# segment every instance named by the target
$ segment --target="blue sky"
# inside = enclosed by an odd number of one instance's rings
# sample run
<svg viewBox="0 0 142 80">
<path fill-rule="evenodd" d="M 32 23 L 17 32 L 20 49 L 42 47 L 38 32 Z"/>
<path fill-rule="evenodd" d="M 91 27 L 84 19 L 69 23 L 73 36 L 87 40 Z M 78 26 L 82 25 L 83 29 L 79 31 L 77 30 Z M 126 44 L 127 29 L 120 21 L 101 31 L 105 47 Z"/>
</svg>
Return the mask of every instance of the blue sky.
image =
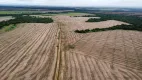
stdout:
<svg viewBox="0 0 142 80">
<path fill-rule="evenodd" d="M 142 9 L 142 0 L 0 0 L 0 5 L 6 5 L 4 4 L 9 5 L 32 5 L 47 6 L 84 6 L 93 7 L 100 6 L 115 7 L 141 7 Z"/>
</svg>

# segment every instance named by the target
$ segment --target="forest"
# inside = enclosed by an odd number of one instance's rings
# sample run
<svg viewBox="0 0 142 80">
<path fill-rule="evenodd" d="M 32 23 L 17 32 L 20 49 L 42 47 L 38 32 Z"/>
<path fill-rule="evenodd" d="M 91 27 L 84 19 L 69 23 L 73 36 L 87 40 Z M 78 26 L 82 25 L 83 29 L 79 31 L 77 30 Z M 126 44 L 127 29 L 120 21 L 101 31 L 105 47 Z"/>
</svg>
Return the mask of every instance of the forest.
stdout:
<svg viewBox="0 0 142 80">
<path fill-rule="evenodd" d="M 114 26 L 107 28 L 97 28 L 93 29 L 79 30 L 75 30 L 76 33 L 81 33 L 96 32 L 102 31 L 115 30 L 131 30 L 142 31 L 142 18 L 135 16 L 130 16 L 115 14 L 96 14 L 97 17 L 102 17 L 99 19 L 91 18 L 86 21 L 87 22 L 97 22 L 111 20 L 115 20 L 122 21 L 130 24 L 128 25 L 123 25 L 125 24 L 121 25 Z"/>
<path fill-rule="evenodd" d="M 12 16 L 16 18 L 15 19 L 7 20 L 9 21 L 4 21 L 0 22 L 0 29 L 4 27 L 5 26 L 7 26 L 11 24 L 25 23 L 49 23 L 53 22 L 53 19 L 51 18 L 45 18 L 35 17 L 27 16 L 15 15 L 17 16 Z"/>
</svg>

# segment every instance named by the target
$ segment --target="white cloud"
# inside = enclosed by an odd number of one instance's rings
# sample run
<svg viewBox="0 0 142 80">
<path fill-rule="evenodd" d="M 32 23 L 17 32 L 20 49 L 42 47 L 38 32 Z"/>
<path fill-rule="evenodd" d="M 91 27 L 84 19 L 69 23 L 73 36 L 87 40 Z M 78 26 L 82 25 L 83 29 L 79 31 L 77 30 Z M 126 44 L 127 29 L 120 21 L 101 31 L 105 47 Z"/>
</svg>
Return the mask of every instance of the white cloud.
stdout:
<svg viewBox="0 0 142 80">
<path fill-rule="evenodd" d="M 47 5 L 48 7 L 48 5 L 52 6 L 50 5 L 57 6 L 120 6 L 124 7 L 122 6 L 127 7 L 142 7 L 142 0 L 136 0 L 138 1 L 134 0 L 0 0 L 0 4 L 6 4 L 11 5 L 9 4 L 13 5 L 17 4 L 15 5 L 21 5 L 19 4 L 24 5 Z"/>
</svg>

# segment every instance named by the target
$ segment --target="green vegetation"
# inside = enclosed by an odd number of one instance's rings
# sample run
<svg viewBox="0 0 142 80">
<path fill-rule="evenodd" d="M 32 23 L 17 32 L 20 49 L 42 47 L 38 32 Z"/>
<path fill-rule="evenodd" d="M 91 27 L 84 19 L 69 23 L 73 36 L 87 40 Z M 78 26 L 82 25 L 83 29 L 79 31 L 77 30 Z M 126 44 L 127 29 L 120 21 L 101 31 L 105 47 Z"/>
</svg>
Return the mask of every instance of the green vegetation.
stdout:
<svg viewBox="0 0 142 80">
<path fill-rule="evenodd" d="M 10 31 L 16 28 L 16 25 L 14 24 L 12 25 L 11 25 L 5 28 L 5 32 Z"/>
<path fill-rule="evenodd" d="M 121 24 L 123 25 L 117 25 L 112 27 L 104 28 L 97 28 L 93 29 L 79 30 L 75 30 L 76 33 L 83 33 L 96 32 L 104 31 L 115 30 L 131 30 L 142 31 L 142 28 L 136 27 L 135 29 L 133 25 L 127 25 Z"/>
<path fill-rule="evenodd" d="M 39 15 L 46 16 L 54 16 L 60 14 L 58 13 L 47 13 L 45 14 L 41 14 Z"/>
<path fill-rule="evenodd" d="M 34 15 L 41 14 L 41 12 L 37 11 L 0 11 L 0 16 L 16 16 L 29 15 Z"/>
<path fill-rule="evenodd" d="M 86 21 L 87 22 L 97 22 L 106 21 L 106 19 L 102 18 L 99 19 L 95 18 L 91 18 Z"/>
<path fill-rule="evenodd" d="M 71 44 L 67 45 L 66 49 L 74 49 L 76 47 L 73 45 L 69 45 Z"/>
<path fill-rule="evenodd" d="M 24 16 L 15 16 L 15 19 L 7 20 L 9 21 L 4 21 L 0 22 L 0 29 L 4 27 L 4 26 L 8 26 L 12 24 L 25 23 L 50 23 L 54 21 L 50 18 L 42 18 L 38 17 Z"/>
<path fill-rule="evenodd" d="M 35 13 L 39 13 L 41 11 L 0 11 L 0 15 L 3 14 L 28 14 Z"/>
<path fill-rule="evenodd" d="M 89 15 L 89 13 L 85 13 L 73 12 L 61 12 L 57 13 L 54 13 L 42 14 L 44 16 L 49 16 L 62 15 L 72 16 L 76 16 Z M 90 13 L 90 15 L 91 15 L 91 14 Z"/>
<path fill-rule="evenodd" d="M 90 14 L 91 15 L 87 15 L 79 16 L 73 16 L 76 17 L 96 17 L 96 15 Z"/>
<path fill-rule="evenodd" d="M 89 19 L 87 19 L 89 20 L 85 22 L 96 22 L 108 20 L 117 20 L 125 22 L 131 24 L 129 25 L 123 25 L 125 24 L 121 25 L 114 26 L 107 28 L 97 28 L 93 29 L 89 30 L 91 29 L 81 30 L 75 30 L 76 33 L 81 33 L 96 32 L 102 31 L 115 30 L 131 30 L 142 31 L 142 25 L 141 21 L 142 23 L 142 18 L 134 16 L 129 16 L 121 15 L 107 14 L 95 14 L 100 17 L 102 18 L 100 19 L 91 19 L 93 18 Z"/>
<path fill-rule="evenodd" d="M 100 18 L 100 22 L 101 20 L 104 21 L 104 20 L 118 20 L 118 21 L 123 21 L 123 22 L 130 23 L 130 24 L 140 24 L 142 20 L 142 18 L 139 17 L 136 17 L 136 16 L 126 16 L 126 15 L 120 15 L 119 14 L 117 15 L 117 14 L 99 14 L 100 13 L 96 14 L 97 17 L 102 17 Z M 86 21 L 86 22 L 89 22 L 89 21 Z M 88 19 L 89 20 L 89 19 Z M 95 20 L 95 19 L 94 20 Z M 92 21 L 91 22 L 92 22 Z M 95 21 L 94 21 L 95 22 Z"/>
<path fill-rule="evenodd" d="M 4 26 L 1 30 L 0 28 L 0 34 L 4 32 L 7 32 L 12 30 L 16 28 L 18 26 L 14 24 L 12 24 L 8 26 Z"/>
<path fill-rule="evenodd" d="M 72 16 L 76 16 L 85 15 L 90 15 L 88 13 L 84 13 L 74 12 L 70 12 L 72 13 L 68 13 L 64 15 Z"/>
</svg>

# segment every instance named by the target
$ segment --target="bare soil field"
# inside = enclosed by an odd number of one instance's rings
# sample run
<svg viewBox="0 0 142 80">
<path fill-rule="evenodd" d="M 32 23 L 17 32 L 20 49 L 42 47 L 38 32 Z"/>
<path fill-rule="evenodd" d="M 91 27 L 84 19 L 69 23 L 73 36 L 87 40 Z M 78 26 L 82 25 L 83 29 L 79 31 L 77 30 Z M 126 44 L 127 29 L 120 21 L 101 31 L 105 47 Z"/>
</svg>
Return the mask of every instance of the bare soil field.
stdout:
<svg viewBox="0 0 142 80">
<path fill-rule="evenodd" d="M 60 20 L 66 25 L 65 29 L 66 37 L 65 57 L 64 65 L 65 67 L 64 72 L 63 70 L 64 75 L 63 80 L 141 80 L 142 78 L 142 34 L 141 32 L 133 31 L 128 31 L 120 30 L 101 32 L 83 34 L 75 33 L 73 31 L 76 29 L 95 28 L 106 27 L 123 24 L 129 24 L 124 22 L 116 21 L 112 20 L 95 23 L 85 23 L 86 18 L 81 18 L 83 17 L 77 18 L 72 18 L 64 16 L 60 16 L 59 19 Z"/>
<path fill-rule="evenodd" d="M 128 26 L 128 23 L 123 22 L 114 20 L 110 20 L 99 22 L 87 22 L 86 24 L 85 20 L 86 21 L 90 18 L 98 18 L 100 17 L 89 17 L 89 18 L 87 17 L 72 17 L 66 16 L 62 17 L 65 18 L 63 20 L 67 23 L 71 23 L 66 25 L 71 26 L 71 30 L 70 28 L 71 32 L 72 30 L 76 30 L 79 29 L 77 30 L 87 29 L 102 28 L 110 27 L 123 24 L 127 24 Z"/>
<path fill-rule="evenodd" d="M 5 16 L 7 17 L 0 17 L 0 23 L 2 21 L 6 21 L 12 19 L 14 19 L 10 16 Z"/>
<path fill-rule="evenodd" d="M 31 23 L 29 24 L 22 24 L 18 25 L 21 26 L 14 30 L 0 35 L 0 80 L 37 80 L 52 80 L 54 73 L 55 63 L 56 58 L 55 51 L 56 41 L 56 37 L 58 32 L 58 28 L 56 24 L 39 24 Z"/>
<path fill-rule="evenodd" d="M 44 18 L 49 18 L 50 17 L 51 18 L 53 16 L 49 16 L 39 15 L 29 15 L 31 16 Z"/>
<path fill-rule="evenodd" d="M 83 34 L 75 33 L 74 30 L 78 29 L 82 29 L 106 27 L 115 26 L 113 25 L 129 24 L 123 22 L 112 20 L 94 23 L 88 23 L 84 22 L 89 18 L 80 17 L 58 16 L 54 16 L 53 19 L 55 20 L 54 23 L 46 24 L 26 23 L 18 25 L 19 27 L 9 32 L 4 33 L 0 35 L 0 80 L 142 80 L 142 33 L 137 31 L 128 31 L 120 30 L 100 32 Z"/>
</svg>

